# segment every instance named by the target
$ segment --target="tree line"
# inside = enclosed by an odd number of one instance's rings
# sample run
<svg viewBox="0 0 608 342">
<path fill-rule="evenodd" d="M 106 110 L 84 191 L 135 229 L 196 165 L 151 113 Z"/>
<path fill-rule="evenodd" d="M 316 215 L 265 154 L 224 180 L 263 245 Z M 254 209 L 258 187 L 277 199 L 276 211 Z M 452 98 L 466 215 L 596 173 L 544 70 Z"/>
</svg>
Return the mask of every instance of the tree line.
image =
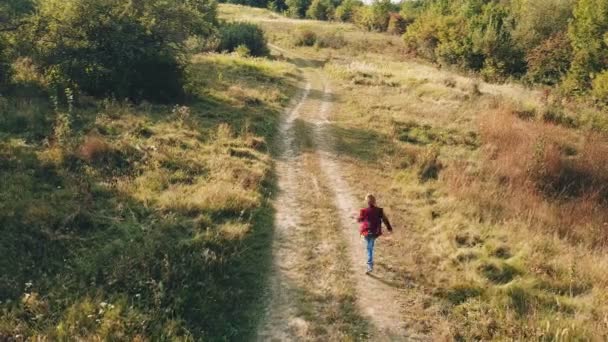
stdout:
<svg viewBox="0 0 608 342">
<path fill-rule="evenodd" d="M 457 66 L 478 72 L 485 78 L 491 80 L 502 80 L 510 77 L 522 79 L 527 82 L 558 86 L 565 93 L 573 95 L 591 95 L 600 102 L 608 102 L 608 2 L 604 0 L 523 0 L 499 1 L 477 0 L 434 0 L 409 3 L 401 8 L 401 13 L 412 20 L 403 37 L 409 50 L 438 63 Z"/>
<path fill-rule="evenodd" d="M 558 87 L 566 95 L 590 95 L 598 102 L 608 104 L 608 1 L 604 0 L 410 0 L 395 4 L 388 0 L 376 0 L 368 5 L 358 0 L 226 0 L 232 2 L 273 9 L 292 17 L 351 22 L 364 29 L 402 35 L 409 52 L 439 64 L 454 66 L 479 73 L 484 79 L 491 81 L 502 81 L 510 78 L 522 80 L 530 84 L 541 84 Z"/>
</svg>

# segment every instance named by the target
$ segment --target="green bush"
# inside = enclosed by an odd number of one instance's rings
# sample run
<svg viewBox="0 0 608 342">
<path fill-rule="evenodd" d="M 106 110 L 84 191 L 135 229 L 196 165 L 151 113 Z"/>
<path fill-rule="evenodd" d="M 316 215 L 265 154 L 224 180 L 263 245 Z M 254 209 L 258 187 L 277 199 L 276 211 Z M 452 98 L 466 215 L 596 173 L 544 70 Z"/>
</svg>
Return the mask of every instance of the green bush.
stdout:
<svg viewBox="0 0 608 342">
<path fill-rule="evenodd" d="M 405 31 L 407 24 L 405 20 L 400 14 L 396 13 L 390 13 L 387 30 L 388 33 L 396 35 L 402 35 Z"/>
<path fill-rule="evenodd" d="M 573 46 L 574 54 L 569 72 L 564 85 L 565 90 L 571 93 L 576 93 L 581 94 L 587 92 L 591 85 L 593 74 L 599 73 L 608 66 L 608 43 L 605 38 L 608 33 L 608 2 L 601 0 L 581 0 L 577 2 L 574 11 L 574 17 L 569 26 L 569 30 L 568 34 Z"/>
<path fill-rule="evenodd" d="M 334 19 L 344 22 L 348 22 L 353 21 L 356 10 L 364 5 L 360 0 L 344 0 L 336 9 L 334 15 Z"/>
<path fill-rule="evenodd" d="M 608 71 L 604 71 L 594 78 L 592 82 L 592 94 L 595 99 L 599 102 L 604 104 L 608 104 Z"/>
<path fill-rule="evenodd" d="M 511 16 L 516 20 L 517 24 L 514 28 L 513 32 L 513 36 L 519 47 L 525 50 L 530 50 L 540 45 L 551 37 L 559 33 L 567 30 L 568 22 L 572 17 L 572 12 L 574 5 L 574 0 L 513 0 L 511 6 Z"/>
<path fill-rule="evenodd" d="M 224 51 L 233 52 L 238 47 L 242 45 L 246 46 L 249 50 L 252 56 L 266 56 L 269 52 L 263 30 L 256 25 L 250 23 L 236 22 L 234 23 L 226 23 L 220 27 L 220 43 L 218 47 L 218 51 Z"/>
<path fill-rule="evenodd" d="M 25 16 L 33 10 L 33 4 L 30 0 L 10 1 L 4 1 L 0 3 L 0 92 L 4 92 L 11 78 L 11 55 L 15 55 L 14 51 L 15 43 L 18 39 L 17 34 L 18 29 L 25 23 Z"/>
<path fill-rule="evenodd" d="M 269 9 L 272 11 L 282 13 L 288 10 L 288 7 L 285 1 L 286 0 L 272 0 L 268 2 L 267 7 Z"/>
<path fill-rule="evenodd" d="M 398 10 L 398 8 L 389 1 L 391 0 L 375 0 L 371 5 L 367 6 L 359 7 L 355 13 L 354 18 L 354 22 L 357 26 L 370 31 L 378 31 L 383 32 L 387 30 L 389 21 L 390 13 Z"/>
<path fill-rule="evenodd" d="M 10 66 L 6 59 L 4 55 L 5 51 L 5 50 L 2 44 L 2 41 L 0 39 L 0 95 L 5 88 L 7 84 L 10 79 Z"/>
<path fill-rule="evenodd" d="M 303 29 L 298 31 L 294 37 L 294 45 L 299 46 L 314 46 L 316 43 L 318 38 L 316 33 L 315 32 L 308 29 Z"/>
<path fill-rule="evenodd" d="M 526 80 L 532 83 L 540 83 L 550 85 L 558 84 L 569 69 L 572 56 L 572 48 L 569 40 L 564 31 L 551 37 L 543 42 L 538 46 L 527 53 L 526 60 L 528 68 L 526 78 Z"/>
<path fill-rule="evenodd" d="M 407 48 L 409 52 L 430 60 L 432 61 L 436 61 L 436 50 L 440 43 L 440 33 L 443 29 L 445 22 L 442 21 L 440 17 L 430 12 L 426 12 L 409 27 L 403 37 Z"/>
<path fill-rule="evenodd" d="M 299 18 L 303 18 L 306 16 L 306 12 L 311 3 L 311 0 L 286 0 L 285 2 L 287 6 L 287 9 L 286 14 L 290 16 L 290 17 Z"/>
<path fill-rule="evenodd" d="M 423 0 L 412 0 L 408 1 L 402 2 L 401 7 L 399 13 L 408 24 L 414 22 L 420 15 L 424 11 L 426 2 Z"/>
<path fill-rule="evenodd" d="M 313 19 L 320 20 L 328 20 L 333 19 L 335 9 L 333 5 L 330 0 L 313 0 L 306 12 L 306 17 Z"/>
<path fill-rule="evenodd" d="M 345 38 L 343 34 L 335 32 L 329 32 L 318 36 L 316 40 L 316 46 L 324 48 L 328 48 L 337 49 L 344 47 L 347 43 Z"/>
<path fill-rule="evenodd" d="M 36 14 L 32 19 L 33 25 L 28 25 L 24 33 L 32 43 L 34 48 L 33 60 L 38 64 L 59 95 L 68 87 L 94 96 L 123 98 L 169 102 L 182 95 L 183 64 L 187 59 L 185 40 L 192 36 L 208 37 L 214 29 L 215 19 L 215 3 L 207 0 L 195 2 L 184 0 L 154 0 L 142 2 L 126 2 L 118 0 L 47 0 L 39 3 Z"/>
</svg>

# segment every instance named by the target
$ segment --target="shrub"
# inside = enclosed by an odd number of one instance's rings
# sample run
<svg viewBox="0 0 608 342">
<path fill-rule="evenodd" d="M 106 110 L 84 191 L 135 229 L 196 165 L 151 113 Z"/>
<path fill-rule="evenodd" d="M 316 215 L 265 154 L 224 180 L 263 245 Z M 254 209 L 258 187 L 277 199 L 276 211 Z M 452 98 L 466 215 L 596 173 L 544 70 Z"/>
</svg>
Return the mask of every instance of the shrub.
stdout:
<svg viewBox="0 0 608 342">
<path fill-rule="evenodd" d="M 24 22 L 24 17 L 33 10 L 33 2 L 30 0 L 21 0 L 19 1 L 2 1 L 0 4 L 0 92 L 6 90 L 6 86 L 10 82 L 11 72 L 11 61 L 10 54 L 11 47 L 9 42 L 16 40 L 15 33 Z"/>
<path fill-rule="evenodd" d="M 508 75 L 520 75 L 525 69 L 525 63 L 523 53 L 511 36 L 512 29 L 515 24 L 510 16 L 508 9 L 505 5 L 498 3 L 492 2 L 482 7 L 481 13 L 475 15 L 473 19 L 469 19 L 470 27 L 470 38 L 472 42 L 473 51 L 477 54 L 484 56 L 484 69 L 487 69 L 486 74 L 491 79 Z"/>
<path fill-rule="evenodd" d="M 387 30 L 388 33 L 396 35 L 402 35 L 405 31 L 407 24 L 405 20 L 400 14 L 396 13 L 390 13 Z"/>
<path fill-rule="evenodd" d="M 513 37 L 521 49 L 530 50 L 540 45 L 545 41 L 559 33 L 567 31 L 568 22 L 572 17 L 572 12 L 574 5 L 574 0 L 519 0 L 512 2 L 511 14 L 517 23 L 513 30 Z"/>
<path fill-rule="evenodd" d="M 544 41 L 540 45 L 528 52 L 526 58 L 528 69 L 526 79 L 533 83 L 540 83 L 550 85 L 554 85 L 560 82 L 563 76 L 567 73 L 572 55 L 572 50 L 570 42 L 565 32 L 561 32 Z"/>
<path fill-rule="evenodd" d="M 364 5 L 360 0 L 344 0 L 336 9 L 334 15 L 334 19 L 344 22 L 348 22 L 353 21 L 356 10 Z"/>
<path fill-rule="evenodd" d="M 316 44 L 317 40 L 317 34 L 314 32 L 308 29 L 303 29 L 299 31 L 298 31 L 294 37 L 294 44 L 297 46 L 313 46 Z"/>
<path fill-rule="evenodd" d="M 440 43 L 439 34 L 443 25 L 439 17 L 429 12 L 425 13 L 409 27 L 403 37 L 408 50 L 410 52 L 435 62 L 436 58 L 435 51 Z"/>
<path fill-rule="evenodd" d="M 257 25 L 249 23 L 236 22 L 234 23 L 225 23 L 220 29 L 220 43 L 218 47 L 218 51 L 224 51 L 233 52 L 238 46 L 244 46 L 248 48 L 252 56 L 263 56 L 269 53 L 265 36 L 263 31 Z"/>
<path fill-rule="evenodd" d="M 319 36 L 316 40 L 316 44 L 318 47 L 327 48 L 338 49 L 344 47 L 347 43 L 345 39 L 343 34 L 335 32 L 329 32 Z"/>
<path fill-rule="evenodd" d="M 409 1 L 402 2 L 400 11 L 399 13 L 402 17 L 408 24 L 416 21 L 425 8 L 425 0 L 411 0 Z"/>
<path fill-rule="evenodd" d="M 422 156 L 419 167 L 418 173 L 418 177 L 421 181 L 425 181 L 433 179 L 438 179 L 439 173 L 443 168 L 443 164 L 439 160 L 439 150 L 436 148 L 429 148 Z"/>
<path fill-rule="evenodd" d="M 333 18 L 334 12 L 334 7 L 330 0 L 313 0 L 306 12 L 306 17 L 313 19 L 320 20 L 328 20 Z"/>
<path fill-rule="evenodd" d="M 84 141 L 80 147 L 78 153 L 80 157 L 84 160 L 89 163 L 95 163 L 106 162 L 109 160 L 109 156 L 115 151 L 110 144 L 102 137 L 97 135 L 89 135 L 85 137 Z"/>
<path fill-rule="evenodd" d="M 388 0 L 376 0 L 371 5 L 367 6 L 358 7 L 354 15 L 354 23 L 358 26 L 369 31 L 378 31 L 382 32 L 386 31 L 388 26 L 390 13 L 396 9 L 394 5 Z"/>
<path fill-rule="evenodd" d="M 571 93 L 586 93 L 591 86 L 592 75 L 601 71 L 607 67 L 608 59 L 608 43 L 605 38 L 608 31 L 608 2 L 601 0 L 581 0 L 577 2 L 574 11 L 574 17 L 569 26 L 568 34 L 573 46 L 573 57 L 571 66 L 564 86 L 565 90 Z"/>
<path fill-rule="evenodd" d="M 239 45 L 235 50 L 234 52 L 239 56 L 242 57 L 247 57 L 251 56 L 251 52 L 249 48 L 245 45 Z"/>
<path fill-rule="evenodd" d="M 287 11 L 288 9 L 288 7 L 285 1 L 283 0 L 271 0 L 270 2 L 269 0 L 267 7 L 272 11 L 281 13 Z"/>
<path fill-rule="evenodd" d="M 215 3 L 207 0 L 196 2 L 180 0 L 167 1 L 155 0 L 137 3 L 114 0 L 50 0 L 39 3 L 37 14 L 33 18 L 34 25 L 28 25 L 24 32 L 32 43 L 36 52 L 32 57 L 42 70 L 59 95 L 68 87 L 94 96 L 152 100 L 164 102 L 171 101 L 182 94 L 183 63 L 186 59 L 185 40 L 191 36 L 210 36 L 215 22 Z"/>
<path fill-rule="evenodd" d="M 595 99 L 599 102 L 604 104 L 608 104 L 608 71 L 604 71 L 594 78 L 592 85 L 592 94 Z"/>
<path fill-rule="evenodd" d="M 10 65 L 4 57 L 4 49 L 2 45 L 2 41 L 0 39 L 0 94 L 4 90 L 10 79 Z"/>
<path fill-rule="evenodd" d="M 287 10 L 286 12 L 290 17 L 299 18 L 303 18 L 306 16 L 306 12 L 311 2 L 310 0 L 286 0 L 285 2 L 287 6 Z"/>
</svg>

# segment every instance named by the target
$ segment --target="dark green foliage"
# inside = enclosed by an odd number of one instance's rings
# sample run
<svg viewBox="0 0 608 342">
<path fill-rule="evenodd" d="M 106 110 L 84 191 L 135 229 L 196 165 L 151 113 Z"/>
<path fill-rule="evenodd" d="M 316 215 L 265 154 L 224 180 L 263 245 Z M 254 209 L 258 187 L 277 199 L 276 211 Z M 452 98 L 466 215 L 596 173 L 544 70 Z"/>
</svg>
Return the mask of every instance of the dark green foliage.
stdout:
<svg viewBox="0 0 608 342">
<path fill-rule="evenodd" d="M 221 1 L 217 1 L 221 3 L 226 3 L 237 4 L 255 7 L 264 8 L 269 8 L 274 9 L 269 5 L 275 1 L 261 0 L 223 0 Z"/>
<path fill-rule="evenodd" d="M 551 37 L 527 53 L 526 59 L 528 68 L 526 79 L 533 83 L 540 83 L 550 85 L 558 84 L 569 69 L 572 56 L 572 50 L 570 42 L 566 34 L 562 32 Z"/>
<path fill-rule="evenodd" d="M 592 88 L 593 78 L 608 68 L 608 45 L 605 37 L 608 32 L 608 4 L 601 0 L 574 1 L 570 0 L 514 0 L 509 2 L 489 0 L 459 0 L 455 1 L 432 0 L 419 2 L 405 2 L 402 6 L 401 13 L 405 21 L 412 21 L 403 37 L 410 52 L 433 61 L 479 72 L 487 80 L 503 80 L 507 78 L 524 76 L 528 82 L 555 85 L 563 81 L 563 88 L 570 93 L 586 93 Z"/>
<path fill-rule="evenodd" d="M 399 14 L 397 13 L 391 13 L 389 19 L 387 30 L 387 32 L 391 34 L 400 35 L 404 33 L 406 28 L 407 24 L 406 20 Z"/>
<path fill-rule="evenodd" d="M 344 0 L 336 9 L 334 15 L 334 19 L 344 22 L 348 22 L 353 21 L 354 16 L 357 9 L 364 5 L 360 0 Z"/>
<path fill-rule="evenodd" d="M 270 10 L 281 13 L 285 12 L 288 8 L 287 4 L 286 4 L 285 0 L 272 0 L 268 2 L 267 6 Z"/>
<path fill-rule="evenodd" d="M 296 18 L 303 18 L 306 16 L 306 12 L 311 4 L 311 0 L 286 0 L 285 2 L 287 6 L 287 11 L 286 13 L 290 16 Z"/>
<path fill-rule="evenodd" d="M 414 0 L 410 1 L 406 1 L 401 4 L 400 14 L 407 23 L 412 23 L 418 18 L 425 8 L 426 1 L 422 0 Z"/>
<path fill-rule="evenodd" d="M 269 51 L 267 46 L 267 42 L 263 30 L 256 25 L 250 23 L 237 22 L 233 23 L 225 23 L 220 28 L 220 43 L 218 47 L 218 51 L 224 51 L 233 52 L 238 47 L 242 45 L 246 46 L 249 50 L 250 54 L 254 56 L 262 56 L 267 55 Z"/>
<path fill-rule="evenodd" d="M 418 178 L 423 182 L 438 179 L 440 171 L 442 170 L 444 166 L 439 159 L 439 150 L 436 148 L 429 148 L 426 152 L 422 154 L 419 161 Z"/>
<path fill-rule="evenodd" d="M 5 91 L 8 84 L 11 78 L 11 69 L 10 64 L 11 58 L 14 53 L 12 53 L 14 49 L 9 42 L 15 39 L 15 34 L 20 28 L 26 24 L 25 16 L 33 10 L 33 3 L 29 0 L 5 0 L 0 5 L 0 94 Z"/>
<path fill-rule="evenodd" d="M 486 79 L 495 80 L 508 75 L 521 75 L 525 70 L 524 56 L 522 51 L 518 48 L 512 38 L 512 30 L 515 24 L 510 17 L 507 7 L 499 3 L 490 2 L 482 7 L 480 13 L 471 18 L 471 37 L 473 49 L 473 54 L 484 56 L 484 61 L 481 73 Z"/>
<path fill-rule="evenodd" d="M 117 0 L 79 0 L 59 1 L 51 0 L 40 3 L 37 13 L 32 19 L 33 23 L 26 31 L 34 46 L 33 58 L 59 93 L 68 87 L 94 96 L 124 98 L 136 100 L 145 99 L 166 102 L 179 98 L 182 94 L 183 62 L 186 56 L 183 41 L 192 36 L 206 36 L 212 32 L 215 19 L 215 3 L 206 1 L 192 2 L 187 0 L 134 2 L 125 2 Z"/>
<path fill-rule="evenodd" d="M 297 46 L 314 46 L 317 41 L 318 37 L 316 33 L 315 32 L 308 29 L 303 29 L 298 32 L 294 38 L 294 44 Z"/>
<path fill-rule="evenodd" d="M 596 101 L 600 102 L 602 104 L 608 104 L 608 71 L 604 71 L 594 78 L 592 85 L 592 94 Z"/>
<path fill-rule="evenodd" d="M 387 30 L 391 12 L 397 12 L 399 8 L 388 0 L 375 0 L 371 5 L 367 6 L 361 7 L 355 12 L 354 21 L 356 25 L 370 31 L 378 31 L 383 32 Z"/>
<path fill-rule="evenodd" d="M 607 39 L 608 29 L 608 2 L 601 0 L 579 0 L 574 10 L 574 19 L 571 23 L 569 29 L 569 37 L 572 43 L 574 55 L 569 73 L 564 85 L 566 90 L 575 93 L 584 93 L 589 89 L 594 75 L 600 72 L 608 67 L 608 43 Z"/>
<path fill-rule="evenodd" d="M 326 20 L 333 19 L 335 8 L 330 0 L 313 0 L 306 12 L 306 16 L 309 18 L 319 20 Z"/>
<path fill-rule="evenodd" d="M 10 79 L 10 66 L 7 59 L 5 55 L 6 51 L 6 49 L 3 45 L 3 43 L 1 39 L 0 42 L 0 94 L 3 92 L 4 88 Z"/>
</svg>

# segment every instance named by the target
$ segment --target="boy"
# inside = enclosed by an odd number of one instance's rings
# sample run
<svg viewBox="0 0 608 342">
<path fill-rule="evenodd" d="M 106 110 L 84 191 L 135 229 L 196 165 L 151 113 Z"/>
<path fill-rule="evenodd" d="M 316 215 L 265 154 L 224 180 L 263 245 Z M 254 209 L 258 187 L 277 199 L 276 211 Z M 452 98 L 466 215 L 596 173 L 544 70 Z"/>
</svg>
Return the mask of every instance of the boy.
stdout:
<svg viewBox="0 0 608 342">
<path fill-rule="evenodd" d="M 368 193 L 366 200 L 368 207 L 361 210 L 357 221 L 361 223 L 360 228 L 360 233 L 366 242 L 367 258 L 367 269 L 366 274 L 370 274 L 373 270 L 373 257 L 375 241 L 382 233 L 381 225 L 384 223 L 389 232 L 392 233 L 392 227 L 387 217 L 385 216 L 382 208 L 376 207 L 376 200 L 374 195 Z"/>
</svg>

